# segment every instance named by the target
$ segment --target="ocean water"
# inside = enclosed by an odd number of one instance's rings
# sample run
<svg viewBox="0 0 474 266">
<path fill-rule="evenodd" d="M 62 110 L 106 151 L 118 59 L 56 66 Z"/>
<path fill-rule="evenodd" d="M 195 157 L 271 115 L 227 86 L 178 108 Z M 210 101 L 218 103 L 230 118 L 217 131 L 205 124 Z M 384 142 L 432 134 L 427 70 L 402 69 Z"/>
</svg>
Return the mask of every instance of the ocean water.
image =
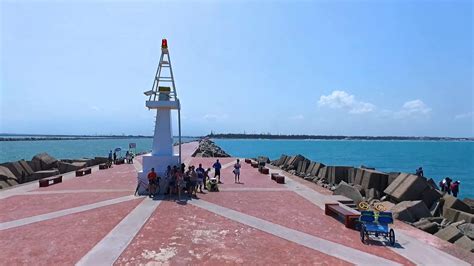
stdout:
<svg viewBox="0 0 474 266">
<path fill-rule="evenodd" d="M 327 165 L 352 166 L 364 165 L 370 167 L 374 167 L 378 170 L 386 172 L 392 171 L 414 173 L 419 166 L 423 167 L 425 176 L 433 178 L 437 182 L 447 176 L 461 181 L 459 198 L 465 197 L 474 198 L 474 142 L 446 141 L 330 141 L 304 140 L 241 140 L 215 139 L 216 144 L 233 156 L 240 157 L 247 157 L 268 156 L 271 160 L 279 158 L 281 154 L 293 155 L 300 154 L 312 160 L 321 162 Z"/>
<path fill-rule="evenodd" d="M 91 158 L 97 156 L 108 157 L 109 151 L 121 146 L 124 155 L 129 146 L 129 143 L 136 143 L 136 152 L 143 152 L 151 150 L 152 144 L 152 138 L 126 138 L 124 139 L 94 139 L 90 140 L 86 139 L 76 140 L 56 140 L 34 141 L 0 141 L 0 163 L 4 162 L 22 160 L 20 159 L 31 160 L 33 156 L 39 153 L 46 152 L 54 157 L 58 159 Z M 196 139 L 194 138 L 187 138 L 182 138 L 183 143 L 184 142 Z M 176 141 L 179 139 L 175 138 L 173 139 Z"/>
</svg>

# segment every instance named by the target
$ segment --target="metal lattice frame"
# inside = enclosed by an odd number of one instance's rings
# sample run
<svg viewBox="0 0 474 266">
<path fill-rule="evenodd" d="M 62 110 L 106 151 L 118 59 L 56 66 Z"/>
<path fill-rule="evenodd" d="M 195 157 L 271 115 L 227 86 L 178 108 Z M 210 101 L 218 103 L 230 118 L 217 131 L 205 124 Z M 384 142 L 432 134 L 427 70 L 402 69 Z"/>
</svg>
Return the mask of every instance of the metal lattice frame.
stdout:
<svg viewBox="0 0 474 266">
<path fill-rule="evenodd" d="M 149 101 L 159 101 L 159 87 L 164 83 L 171 86 L 170 97 L 169 101 L 177 101 L 179 105 L 178 110 L 178 115 L 179 151 L 179 164 L 181 164 L 181 142 L 182 144 L 181 135 L 181 123 L 180 112 L 181 108 L 179 100 L 177 96 L 176 88 L 174 78 L 169 52 L 167 48 L 162 47 L 161 51 L 162 51 L 152 87 L 149 96 Z M 169 76 L 163 76 L 162 69 L 169 69 Z"/>
</svg>

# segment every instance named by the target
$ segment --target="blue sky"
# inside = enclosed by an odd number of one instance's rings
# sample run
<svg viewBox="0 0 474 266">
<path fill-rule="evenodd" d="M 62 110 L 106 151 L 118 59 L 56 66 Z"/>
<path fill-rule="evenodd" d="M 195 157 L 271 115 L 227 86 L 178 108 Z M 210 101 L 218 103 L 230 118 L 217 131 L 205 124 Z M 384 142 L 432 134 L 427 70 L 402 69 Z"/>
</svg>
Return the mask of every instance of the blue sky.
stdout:
<svg viewBox="0 0 474 266">
<path fill-rule="evenodd" d="M 1 36 L 0 133 L 84 134 L 153 134 L 155 112 L 146 110 L 144 91 L 150 90 L 160 54 L 160 44 L 163 37 L 168 39 L 178 93 L 182 103 L 183 135 L 202 135 L 211 132 L 230 132 L 300 134 L 474 136 L 473 107 L 473 1 L 227 1 L 162 2 L 90 1 L 81 2 L 41 1 L 1 1 Z"/>
</svg>

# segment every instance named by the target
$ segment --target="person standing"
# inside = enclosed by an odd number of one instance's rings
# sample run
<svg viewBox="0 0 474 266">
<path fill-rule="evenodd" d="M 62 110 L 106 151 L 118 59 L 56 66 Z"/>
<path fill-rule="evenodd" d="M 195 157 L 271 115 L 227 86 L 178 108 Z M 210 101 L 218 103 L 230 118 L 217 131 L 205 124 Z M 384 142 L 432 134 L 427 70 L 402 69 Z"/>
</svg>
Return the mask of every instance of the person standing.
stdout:
<svg viewBox="0 0 474 266">
<path fill-rule="evenodd" d="M 446 177 L 446 183 L 445 188 L 446 192 L 450 195 L 451 193 L 451 189 L 452 179 L 450 177 Z"/>
<path fill-rule="evenodd" d="M 196 170 L 197 176 L 197 182 L 199 187 L 200 193 L 204 193 L 203 192 L 202 188 L 205 183 L 204 182 L 205 175 L 205 171 L 202 167 L 202 164 L 199 164 L 199 166 Z M 197 188 L 196 189 L 197 191 Z"/>
<path fill-rule="evenodd" d="M 175 177 L 177 190 L 178 196 L 178 200 L 181 201 L 181 192 L 185 186 L 185 182 L 183 176 L 183 172 L 182 174 L 181 169 L 177 169 L 177 171 L 175 173 Z"/>
<path fill-rule="evenodd" d="M 191 168 L 191 171 L 189 175 L 190 177 L 190 196 L 194 195 L 193 194 L 193 192 L 196 197 L 197 195 L 197 185 L 198 179 L 197 174 L 193 165 Z"/>
<path fill-rule="evenodd" d="M 457 197 L 458 193 L 459 193 L 459 189 L 460 181 L 455 181 L 455 182 L 451 184 L 451 191 L 454 197 Z"/>
<path fill-rule="evenodd" d="M 129 151 L 127 151 L 125 156 L 125 160 L 128 165 L 130 162 L 130 155 Z"/>
<path fill-rule="evenodd" d="M 204 185 L 204 189 L 207 190 L 208 190 L 207 183 L 210 177 L 209 178 L 209 174 L 211 170 L 211 168 L 208 168 L 204 173 L 204 179 L 203 181 Z"/>
<path fill-rule="evenodd" d="M 218 178 L 218 183 L 221 184 L 222 184 L 221 179 L 220 181 L 221 177 L 221 171 L 220 173 L 222 166 L 219 161 L 219 159 L 217 159 L 215 163 L 214 162 L 213 167 L 215 171 L 214 178 Z"/>
<path fill-rule="evenodd" d="M 241 166 L 240 161 L 238 158 L 236 164 L 234 164 L 234 170 L 233 170 L 235 177 L 234 176 L 235 182 L 236 183 L 240 183 L 240 170 Z"/>
<path fill-rule="evenodd" d="M 109 168 L 112 167 L 113 157 L 112 150 L 110 150 L 108 155 L 108 159 L 107 164 Z"/>
<path fill-rule="evenodd" d="M 419 167 L 416 171 L 416 175 L 419 177 L 424 177 L 424 173 L 422 167 Z"/>
<path fill-rule="evenodd" d="M 113 161 L 115 165 L 116 163 L 117 155 L 115 151 L 113 154 Z"/>
<path fill-rule="evenodd" d="M 446 178 L 444 178 L 444 179 L 440 181 L 439 185 L 442 192 L 446 192 Z"/>
<path fill-rule="evenodd" d="M 155 173 L 154 168 L 151 168 L 151 171 L 148 173 L 147 178 L 148 176 L 149 186 L 148 184 L 149 196 L 150 198 L 154 197 L 155 193 L 156 187 L 157 174 Z"/>
</svg>

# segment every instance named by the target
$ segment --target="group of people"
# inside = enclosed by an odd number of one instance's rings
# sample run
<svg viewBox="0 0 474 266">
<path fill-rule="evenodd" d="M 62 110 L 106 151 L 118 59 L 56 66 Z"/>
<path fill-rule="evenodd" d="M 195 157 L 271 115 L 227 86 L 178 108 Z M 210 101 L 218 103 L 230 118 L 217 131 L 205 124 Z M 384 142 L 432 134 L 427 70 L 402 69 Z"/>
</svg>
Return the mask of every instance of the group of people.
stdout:
<svg viewBox="0 0 474 266">
<path fill-rule="evenodd" d="M 160 183 L 166 185 L 164 193 L 166 195 L 177 194 L 180 201 L 182 193 L 186 193 L 191 196 L 197 197 L 197 192 L 204 193 L 203 189 L 213 191 L 218 191 L 218 184 L 222 184 L 221 179 L 221 172 L 222 166 L 218 159 L 213 165 L 214 171 L 214 177 L 210 177 L 211 168 L 204 169 L 201 163 L 197 168 L 193 165 L 186 167 L 184 163 L 172 167 L 168 164 L 164 177 L 164 182 L 161 182 L 161 177 L 157 175 L 153 167 L 147 175 L 148 179 L 148 192 L 150 199 L 161 192 Z M 238 158 L 234 166 L 233 174 L 234 172 L 235 183 L 240 183 L 240 170 L 241 166 L 240 161 Z"/>
<path fill-rule="evenodd" d="M 112 162 L 113 164 L 117 164 L 117 160 L 121 158 L 117 158 L 117 153 L 116 151 L 112 152 L 112 150 L 110 150 L 108 156 L 108 162 L 111 166 Z M 133 160 L 135 156 L 132 151 L 127 151 L 124 159 L 125 163 L 129 164 L 133 164 Z"/>
<path fill-rule="evenodd" d="M 442 192 L 447 192 L 445 193 L 451 194 L 451 192 L 454 197 L 458 197 L 457 196 L 459 192 L 460 181 L 458 180 L 453 182 L 453 180 L 449 177 L 445 177 L 444 179 L 440 181 L 439 185 L 441 189 Z"/>
<path fill-rule="evenodd" d="M 450 177 L 446 177 L 440 181 L 439 184 L 441 191 L 449 194 L 450 196 L 452 192 L 452 195 L 456 198 L 459 192 L 460 181 L 453 181 Z M 416 171 L 416 173 L 415 174 L 420 177 L 424 177 L 423 167 L 419 167 Z"/>
</svg>

